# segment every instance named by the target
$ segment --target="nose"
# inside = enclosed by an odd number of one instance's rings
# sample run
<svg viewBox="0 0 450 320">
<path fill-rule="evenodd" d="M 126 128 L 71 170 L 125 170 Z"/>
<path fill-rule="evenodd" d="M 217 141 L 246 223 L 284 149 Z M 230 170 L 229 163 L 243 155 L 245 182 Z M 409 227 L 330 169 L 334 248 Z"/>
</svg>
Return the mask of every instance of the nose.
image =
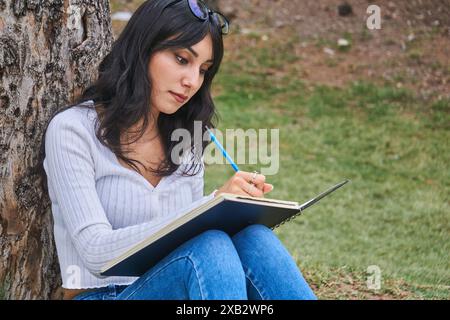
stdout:
<svg viewBox="0 0 450 320">
<path fill-rule="evenodd" d="M 201 81 L 200 76 L 200 72 L 198 71 L 193 70 L 185 73 L 182 78 L 182 86 L 190 89 L 198 87 Z"/>
</svg>

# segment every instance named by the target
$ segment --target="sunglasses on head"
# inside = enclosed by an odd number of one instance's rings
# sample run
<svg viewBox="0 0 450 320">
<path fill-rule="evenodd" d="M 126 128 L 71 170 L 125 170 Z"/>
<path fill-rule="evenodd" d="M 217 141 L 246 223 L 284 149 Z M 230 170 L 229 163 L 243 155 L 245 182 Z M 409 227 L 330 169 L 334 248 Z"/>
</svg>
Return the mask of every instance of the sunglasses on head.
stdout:
<svg viewBox="0 0 450 320">
<path fill-rule="evenodd" d="M 207 7 L 203 1 L 199 0 L 186 0 L 192 14 L 200 20 L 205 21 L 211 17 L 216 24 L 220 27 L 222 35 L 225 35 L 229 33 L 229 22 L 227 18 L 222 14 L 218 12 L 214 11 Z M 179 2 L 184 0 L 177 0 L 167 4 L 166 8 Z"/>
</svg>

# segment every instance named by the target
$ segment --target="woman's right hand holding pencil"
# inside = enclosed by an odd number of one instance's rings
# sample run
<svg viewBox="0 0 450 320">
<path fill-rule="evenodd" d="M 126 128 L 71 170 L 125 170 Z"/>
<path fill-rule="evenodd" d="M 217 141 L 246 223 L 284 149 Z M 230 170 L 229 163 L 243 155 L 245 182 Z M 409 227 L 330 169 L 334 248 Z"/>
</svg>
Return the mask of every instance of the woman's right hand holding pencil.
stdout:
<svg viewBox="0 0 450 320">
<path fill-rule="evenodd" d="M 216 191 L 215 196 L 219 195 L 221 193 L 230 193 L 240 195 L 258 197 L 264 197 L 265 194 L 273 190 L 273 185 L 265 183 L 265 176 L 261 174 L 254 173 L 242 171 L 238 171 L 220 188 Z"/>
<path fill-rule="evenodd" d="M 214 193 L 214 197 L 222 193 L 230 193 L 240 195 L 256 197 L 264 197 L 264 193 L 265 194 L 273 190 L 273 185 L 265 183 L 265 176 L 256 172 L 256 171 L 251 173 L 239 170 L 237 165 L 228 154 L 222 145 L 218 140 L 212 131 L 205 125 L 206 130 L 209 132 L 211 139 L 216 145 L 223 155 L 227 160 L 235 171 L 236 172 L 233 177 L 228 180 L 223 186 Z"/>
</svg>

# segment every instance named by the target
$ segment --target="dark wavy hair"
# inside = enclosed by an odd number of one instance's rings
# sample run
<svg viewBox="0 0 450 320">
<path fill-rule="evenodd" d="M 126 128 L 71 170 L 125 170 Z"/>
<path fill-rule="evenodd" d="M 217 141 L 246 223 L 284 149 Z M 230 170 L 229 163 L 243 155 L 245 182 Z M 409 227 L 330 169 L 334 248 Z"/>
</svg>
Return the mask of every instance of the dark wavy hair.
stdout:
<svg viewBox="0 0 450 320">
<path fill-rule="evenodd" d="M 137 9 L 109 52 L 99 65 L 97 80 L 87 88 L 82 93 L 73 103 L 58 110 L 51 116 L 44 131 L 40 152 L 39 170 L 45 190 L 48 185 L 42 163 L 45 157 L 45 135 L 51 119 L 59 113 L 77 105 L 81 107 L 93 107 L 79 103 L 93 99 L 94 105 L 103 108 L 98 118 L 96 135 L 100 142 L 114 152 L 117 156 L 141 174 L 135 163 L 139 163 L 147 169 L 141 162 L 124 156 L 120 135 L 143 119 L 142 126 L 135 141 L 142 137 L 149 123 L 150 103 L 152 83 L 148 73 L 148 64 L 153 54 L 162 50 L 186 48 L 196 44 L 209 34 L 213 44 L 213 64 L 204 75 L 204 82 L 196 94 L 183 106 L 173 114 L 159 113 L 157 124 L 166 158 L 157 169 L 149 169 L 156 175 L 161 177 L 171 175 L 181 166 L 173 162 L 170 155 L 177 142 L 170 139 L 173 131 L 180 128 L 187 129 L 191 134 L 192 139 L 190 143 L 194 146 L 194 121 L 202 121 L 202 137 L 206 126 L 213 128 L 219 119 L 210 93 L 212 80 L 218 71 L 223 57 L 223 41 L 220 28 L 213 19 L 201 21 L 190 12 L 187 2 L 183 0 L 169 6 L 170 0 L 150 0 L 145 2 Z M 202 168 L 190 173 L 192 168 L 203 164 L 194 161 L 189 169 L 183 171 L 183 175 L 196 175 Z M 200 157 L 210 141 L 202 141 Z"/>
</svg>

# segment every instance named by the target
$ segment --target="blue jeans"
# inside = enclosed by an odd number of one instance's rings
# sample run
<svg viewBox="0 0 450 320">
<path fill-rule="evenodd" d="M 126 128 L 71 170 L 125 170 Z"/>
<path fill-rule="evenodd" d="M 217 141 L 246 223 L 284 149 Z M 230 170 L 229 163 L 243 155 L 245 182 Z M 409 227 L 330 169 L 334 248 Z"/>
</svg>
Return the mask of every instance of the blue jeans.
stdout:
<svg viewBox="0 0 450 320">
<path fill-rule="evenodd" d="M 192 300 L 280 300 L 317 299 L 303 277 L 295 262 L 275 234 L 268 228 L 262 225 L 251 225 L 232 237 L 221 231 L 211 230 L 205 232 L 183 244 L 163 259 L 133 283 L 129 285 L 113 285 L 77 295 L 74 300 Z"/>
</svg>

